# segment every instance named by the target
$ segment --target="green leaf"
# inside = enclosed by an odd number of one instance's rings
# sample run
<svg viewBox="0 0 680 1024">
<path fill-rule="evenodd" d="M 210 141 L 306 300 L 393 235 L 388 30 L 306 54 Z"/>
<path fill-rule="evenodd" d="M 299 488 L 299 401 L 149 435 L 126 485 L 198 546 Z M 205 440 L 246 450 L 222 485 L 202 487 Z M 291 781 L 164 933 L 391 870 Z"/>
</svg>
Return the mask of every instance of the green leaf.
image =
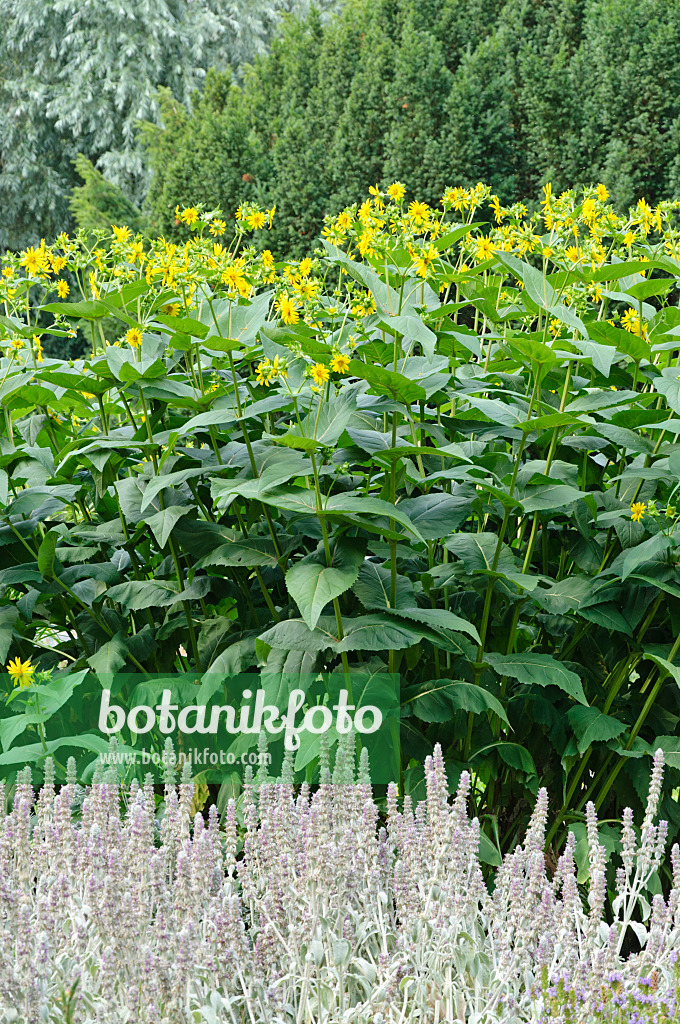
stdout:
<svg viewBox="0 0 680 1024">
<path fill-rule="evenodd" d="M 38 552 L 38 568 L 43 577 L 52 578 L 54 575 L 55 553 L 58 540 L 58 536 L 57 532 L 53 530 L 46 534 L 41 543 Z"/>
<path fill-rule="evenodd" d="M 354 376 L 367 381 L 378 394 L 388 395 L 396 401 L 409 405 L 417 401 L 424 401 L 427 396 L 426 392 L 420 385 L 415 383 L 402 374 L 371 363 L 365 363 L 358 359 L 351 359 L 348 372 Z"/>
<path fill-rule="evenodd" d="M 581 704 L 587 706 L 587 704 L 580 677 L 550 655 L 535 653 L 504 655 L 497 653 L 485 653 L 484 659 L 499 675 L 514 678 L 521 684 L 542 686 L 555 685 L 571 696 Z"/>
<path fill-rule="evenodd" d="M 627 729 L 625 724 L 593 707 L 573 707 L 568 713 L 568 719 L 577 737 L 579 754 L 583 754 L 592 743 L 614 739 Z"/>
<path fill-rule="evenodd" d="M 528 496 L 521 500 L 526 513 L 540 511 L 561 509 L 568 513 L 568 506 L 587 493 L 567 485 L 557 484 L 538 488 L 532 488 L 528 490 Z"/>
<path fill-rule="evenodd" d="M 275 568 L 278 564 L 278 557 L 272 541 L 269 537 L 249 536 L 220 527 L 219 539 L 223 541 L 219 546 L 201 557 L 196 564 L 198 569 L 209 566 L 226 566 L 253 567 L 265 565 Z"/>
<path fill-rule="evenodd" d="M 79 319 L 92 320 L 99 319 L 110 315 L 110 311 L 107 304 L 99 300 L 84 300 L 69 303 L 67 302 L 57 302 L 47 304 L 41 307 L 44 311 L 67 317 L 71 317 Z"/>
<path fill-rule="evenodd" d="M 19 615 L 19 610 L 15 605 L 0 606 L 0 664 L 4 664 L 10 649 L 15 625 Z"/>
<path fill-rule="evenodd" d="M 388 567 L 373 561 L 366 561 L 361 568 L 356 582 L 353 587 L 354 593 L 368 611 L 387 610 L 391 608 L 390 598 L 391 592 L 391 572 Z M 415 606 L 415 599 L 413 585 L 407 577 L 397 574 L 396 581 L 396 608 Z"/>
<path fill-rule="evenodd" d="M 664 396 L 668 405 L 675 413 L 680 414 L 680 375 L 678 372 L 678 367 L 665 367 L 661 372 L 661 375 L 653 379 L 652 384 L 655 390 Z"/>
<path fill-rule="evenodd" d="M 535 763 L 531 754 L 528 750 L 519 744 L 503 741 L 498 741 L 476 751 L 471 756 L 471 761 L 492 750 L 497 750 L 502 759 L 512 768 L 523 772 L 528 775 L 533 776 L 537 774 Z"/>
<path fill-rule="evenodd" d="M 505 711 L 497 698 L 480 686 L 460 680 L 437 679 L 427 683 L 424 689 L 420 689 L 416 696 L 405 701 L 406 706 L 412 703 L 414 714 L 422 720 L 429 722 L 448 722 L 456 710 L 462 710 L 478 714 L 491 710 L 509 726 L 510 724 Z"/>
<path fill-rule="evenodd" d="M 479 842 L 479 851 L 478 855 L 481 862 L 485 863 L 493 867 L 499 867 L 502 863 L 502 856 L 498 849 L 486 835 L 483 831 L 480 831 Z"/>
<path fill-rule="evenodd" d="M 155 318 L 160 324 L 168 327 L 174 332 L 180 332 L 201 339 L 205 337 L 210 329 L 207 325 L 197 320 L 187 317 L 179 317 L 156 313 Z"/>
<path fill-rule="evenodd" d="M 211 580 L 206 577 L 194 578 L 192 584 L 180 592 L 175 582 L 158 581 L 130 580 L 125 583 L 109 588 L 106 594 L 107 598 L 118 603 L 127 610 L 142 610 L 153 607 L 168 607 L 180 601 L 188 601 L 197 600 L 206 596 L 211 586 Z"/>
<path fill-rule="evenodd" d="M 471 574 L 477 572 L 492 571 L 492 566 L 498 542 L 498 538 L 492 533 L 459 533 L 446 540 L 444 546 L 463 562 L 467 572 Z M 503 543 L 496 569 L 499 574 L 517 569 L 517 563 L 509 548 Z"/>
<path fill-rule="evenodd" d="M 445 493 L 432 492 L 400 501 L 398 507 L 419 530 L 424 539 L 440 539 L 450 535 L 463 524 L 470 514 L 474 497 L 462 498 Z"/>
<path fill-rule="evenodd" d="M 365 543 L 347 538 L 338 538 L 331 552 L 332 564 L 327 567 L 323 555 L 316 554 L 292 565 L 288 570 L 285 577 L 287 589 L 297 605 L 304 620 L 310 629 L 314 629 L 326 605 L 350 588 L 356 580 L 364 560 Z"/>
<path fill-rule="evenodd" d="M 146 519 L 146 523 L 150 528 L 160 548 L 164 548 L 175 525 L 181 517 L 192 511 L 190 507 L 173 505 L 161 510 Z"/>
<path fill-rule="evenodd" d="M 126 640 L 123 634 L 119 632 L 97 650 L 95 654 L 88 658 L 87 662 L 97 675 L 106 677 L 113 676 L 124 667 L 128 652 Z"/>
</svg>

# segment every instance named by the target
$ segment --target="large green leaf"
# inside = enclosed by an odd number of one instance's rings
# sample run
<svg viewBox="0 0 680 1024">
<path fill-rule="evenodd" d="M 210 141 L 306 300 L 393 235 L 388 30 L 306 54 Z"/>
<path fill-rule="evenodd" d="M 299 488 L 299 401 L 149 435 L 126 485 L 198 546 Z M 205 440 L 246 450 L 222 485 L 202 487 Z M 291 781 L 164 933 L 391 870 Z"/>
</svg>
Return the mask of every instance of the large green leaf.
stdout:
<svg viewBox="0 0 680 1024">
<path fill-rule="evenodd" d="M 578 753 L 583 754 L 592 743 L 605 741 L 615 738 L 627 729 L 625 724 L 593 707 L 573 707 L 568 713 L 569 721 L 577 738 Z"/>
<path fill-rule="evenodd" d="M 365 557 L 365 543 L 348 538 L 339 538 L 333 547 L 331 554 L 331 564 L 327 565 L 322 551 L 293 564 L 286 573 L 286 585 L 291 596 L 295 601 L 304 620 L 310 629 L 314 629 L 326 605 L 350 588 L 357 578 Z"/>
<path fill-rule="evenodd" d="M 503 706 L 497 698 L 480 686 L 460 680 L 436 679 L 419 688 L 417 695 L 406 699 L 405 706 L 412 706 L 415 716 L 427 722 L 447 722 L 455 710 L 462 710 L 479 714 L 492 709 L 509 727 L 510 724 Z"/>
<path fill-rule="evenodd" d="M 545 686 L 552 685 L 557 686 L 580 703 L 587 706 L 587 702 L 579 675 L 548 654 L 530 653 L 507 655 L 496 653 L 485 653 L 484 660 L 500 675 L 515 678 L 520 684 Z"/>
</svg>

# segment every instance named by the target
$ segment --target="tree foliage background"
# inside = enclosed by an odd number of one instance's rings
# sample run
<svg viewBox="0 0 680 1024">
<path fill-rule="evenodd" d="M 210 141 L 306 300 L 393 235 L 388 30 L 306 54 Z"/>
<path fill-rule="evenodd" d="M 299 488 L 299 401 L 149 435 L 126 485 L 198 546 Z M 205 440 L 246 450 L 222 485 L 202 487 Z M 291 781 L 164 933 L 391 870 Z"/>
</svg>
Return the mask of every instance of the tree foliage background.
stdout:
<svg viewBox="0 0 680 1024">
<path fill-rule="evenodd" d="M 268 55 L 258 59 L 240 87 L 232 85 L 227 75 L 212 74 L 190 117 L 175 102 L 164 107 L 163 129 L 147 136 L 154 176 L 149 199 L 154 222 L 160 231 L 173 232 L 175 205 L 202 199 L 231 213 L 244 197 L 278 205 L 276 223 L 268 242 L 281 253 L 302 253 L 319 230 L 324 212 L 336 212 L 373 184 L 401 180 L 419 197 L 435 203 L 448 183 L 488 181 L 505 201 L 536 198 L 542 184 L 551 179 L 556 192 L 579 182 L 605 181 L 621 209 L 644 195 L 652 201 L 677 194 L 680 176 L 680 4 L 676 0 L 405 0 L 348 0 L 339 14 L 324 25 L 313 11 L 305 22 L 291 21 Z"/>
<path fill-rule="evenodd" d="M 305 0 L 0 0 L 0 201 L 4 213 L 0 227 L 0 246 L 16 249 L 69 227 L 69 198 L 72 188 L 81 183 L 73 163 L 79 152 L 90 159 L 112 184 L 122 189 L 126 200 L 139 205 L 148 188 L 148 164 L 136 138 L 138 123 L 156 121 L 159 110 L 157 90 L 163 86 L 179 101 L 190 107 L 191 95 L 199 88 L 209 67 L 219 68 L 228 80 L 237 79 L 240 67 L 264 51 L 283 14 L 292 8 L 305 13 Z"/>
</svg>

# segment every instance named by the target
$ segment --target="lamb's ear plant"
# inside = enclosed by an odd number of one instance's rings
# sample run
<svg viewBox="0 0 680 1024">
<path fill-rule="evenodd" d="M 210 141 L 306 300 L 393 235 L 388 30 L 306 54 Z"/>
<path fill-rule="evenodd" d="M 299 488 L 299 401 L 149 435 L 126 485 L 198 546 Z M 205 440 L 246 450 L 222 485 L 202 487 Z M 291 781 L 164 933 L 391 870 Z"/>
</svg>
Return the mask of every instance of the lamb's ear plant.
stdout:
<svg viewBox="0 0 680 1024">
<path fill-rule="evenodd" d="M 11 808 L 0 823 L 0 1023 L 48 1020 L 87 1024 L 121 1020 L 269 1024 L 415 1024 L 423 1021 L 495 1024 L 552 1021 L 562 1024 L 622 1024 L 635 1020 L 664 1024 L 677 1019 L 678 951 L 680 944 L 680 847 L 672 849 L 673 880 L 666 895 L 657 892 L 650 907 L 642 888 L 664 858 L 668 823 L 656 820 L 663 770 L 663 751 L 656 753 L 641 832 L 635 833 L 632 812 L 626 809 L 613 900 L 606 887 L 604 847 L 594 805 L 587 805 L 587 852 L 591 872 L 585 895 L 579 884 L 572 832 L 551 878 L 543 849 L 549 810 L 547 790 L 539 789 L 525 835 L 485 882 L 479 858 L 480 820 L 469 816 L 472 776 L 464 770 L 451 802 L 441 747 L 425 760 L 425 799 L 416 805 L 389 785 L 385 826 L 373 796 L 366 751 L 356 763 L 353 735 L 345 734 L 329 759 L 328 744 L 321 746 L 319 787 L 294 787 L 292 754 L 276 780 L 244 777 L 241 829 L 236 802 L 229 800 L 221 829 L 216 805 L 191 819 L 194 788 L 186 771 L 178 785 L 172 768 L 167 770 L 162 815 L 158 821 L 152 779 L 132 782 L 121 801 L 121 776 L 111 767 L 78 795 L 72 778 L 56 792 L 50 758 L 44 763 L 47 780 L 35 798 L 30 769 L 20 772 Z"/>
<path fill-rule="evenodd" d="M 321 246 L 300 262 L 277 260 L 265 243 L 274 211 L 243 204 L 228 242 L 224 219 L 197 206 L 177 211 L 187 242 L 146 241 L 121 225 L 91 241 L 80 235 L 4 257 L 1 280 L 0 657 L 15 666 L 4 691 L 25 682 L 21 697 L 2 704 L 0 768 L 11 782 L 18 766 L 55 756 L 60 781 L 71 754 L 84 780 L 106 742 L 96 728 L 103 679 L 120 672 L 196 680 L 255 671 L 284 704 L 286 690 L 302 677 L 400 675 L 402 700 L 400 789 L 418 800 L 425 792 L 424 758 L 440 742 L 451 786 L 467 771 L 488 863 L 514 848 L 541 785 L 554 808 L 546 839 L 558 854 L 571 830 L 580 860 L 588 801 L 609 819 L 618 819 L 626 803 L 640 810 L 648 760 L 659 746 L 667 753 L 669 788 L 663 807 L 674 835 L 680 819 L 669 793 L 680 784 L 677 530 L 680 419 L 677 202 L 615 214 L 603 186 L 545 197 L 540 215 L 502 206 L 486 187 L 447 189 L 439 209 L 406 198 L 396 182 L 327 222 Z M 81 360 L 47 357 L 44 344 L 77 332 L 86 350 Z M 30 670 L 52 673 L 40 683 Z"/>
</svg>

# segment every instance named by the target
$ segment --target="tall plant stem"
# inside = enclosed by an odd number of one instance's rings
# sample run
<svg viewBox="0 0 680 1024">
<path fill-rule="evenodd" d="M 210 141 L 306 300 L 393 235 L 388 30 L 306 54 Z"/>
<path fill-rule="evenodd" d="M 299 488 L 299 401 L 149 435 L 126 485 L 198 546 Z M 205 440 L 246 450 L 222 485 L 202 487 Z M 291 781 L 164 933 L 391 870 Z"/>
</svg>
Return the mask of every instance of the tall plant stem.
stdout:
<svg viewBox="0 0 680 1024">
<path fill-rule="evenodd" d="M 310 453 L 314 481 L 316 508 L 316 513 L 320 524 L 325 557 L 327 566 L 331 568 L 332 558 L 328 533 L 323 508 L 318 471 L 314 452 Z M 339 642 L 345 637 L 339 600 L 336 596 L 333 600 L 333 605 Z M 341 657 L 349 699 L 352 700 L 352 690 L 349 663 L 347 653 L 343 651 Z"/>
</svg>

